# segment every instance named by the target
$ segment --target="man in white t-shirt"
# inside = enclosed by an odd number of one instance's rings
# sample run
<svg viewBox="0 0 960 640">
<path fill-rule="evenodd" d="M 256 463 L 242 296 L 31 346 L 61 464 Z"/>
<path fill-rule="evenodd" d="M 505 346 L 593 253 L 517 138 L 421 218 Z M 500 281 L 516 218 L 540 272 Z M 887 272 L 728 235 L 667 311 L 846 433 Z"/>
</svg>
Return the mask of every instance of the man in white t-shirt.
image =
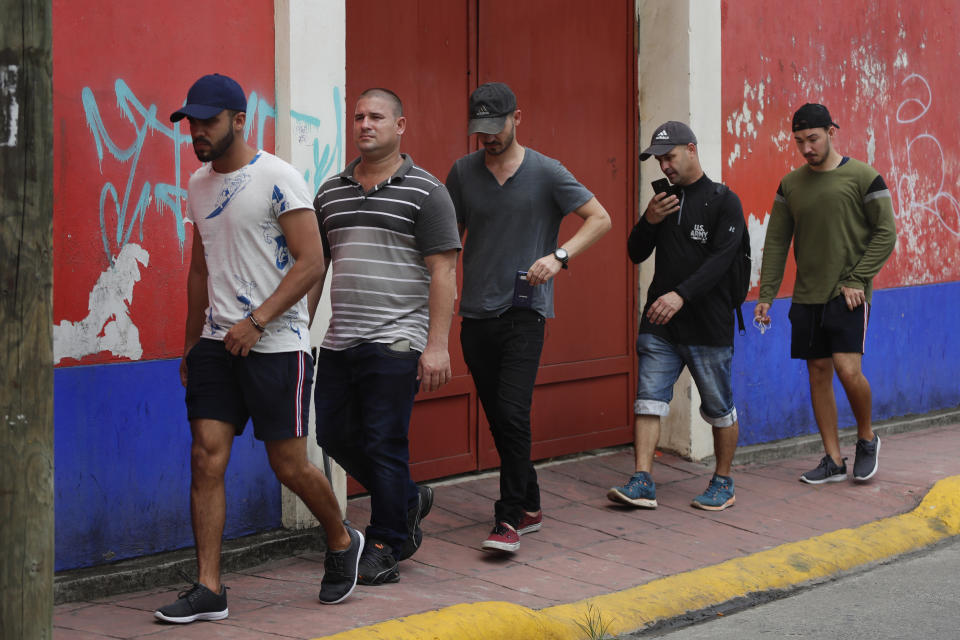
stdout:
<svg viewBox="0 0 960 640">
<path fill-rule="evenodd" d="M 307 292 L 323 275 L 325 267 L 319 230 L 304 179 L 292 166 L 264 151 L 251 148 L 243 139 L 246 99 L 242 88 L 231 78 L 214 73 L 200 78 L 188 92 L 186 104 L 170 116 L 173 123 L 187 117 L 195 154 L 204 164 L 189 179 L 187 215 L 194 225 L 192 257 L 187 286 L 188 305 L 181 375 L 193 440 L 191 455 L 191 513 L 197 552 L 198 580 L 177 601 L 154 612 L 159 620 L 176 623 L 227 618 L 226 588 L 220 582 L 220 555 L 225 516 L 224 477 L 233 440 L 252 418 L 255 438 L 264 441 L 269 462 L 279 481 L 300 497 L 325 528 L 328 550 L 319 599 L 329 605 L 347 598 L 356 586 L 357 566 L 365 541 L 361 533 L 343 524 L 336 498 L 324 474 L 306 459 L 307 419 L 314 364 L 309 352 Z"/>
</svg>

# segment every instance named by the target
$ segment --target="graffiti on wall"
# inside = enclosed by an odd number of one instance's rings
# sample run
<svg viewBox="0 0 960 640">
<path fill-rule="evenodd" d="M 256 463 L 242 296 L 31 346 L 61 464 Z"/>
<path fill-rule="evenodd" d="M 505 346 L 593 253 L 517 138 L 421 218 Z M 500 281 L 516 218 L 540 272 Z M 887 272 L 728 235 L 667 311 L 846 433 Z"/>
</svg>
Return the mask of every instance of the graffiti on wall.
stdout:
<svg viewBox="0 0 960 640">
<path fill-rule="evenodd" d="M 949 14 L 946 0 L 916 4 L 824 1 L 821 14 L 832 16 L 814 29 L 800 30 L 782 20 L 782 12 L 761 0 L 724 4 L 724 47 L 723 106 L 724 179 L 741 195 L 755 255 L 760 255 L 773 195 L 782 176 L 803 162 L 794 147 L 789 121 L 794 110 L 805 102 L 825 103 L 840 126 L 835 142 L 840 152 L 871 164 L 884 176 L 893 198 L 898 230 L 898 248 L 874 283 L 881 288 L 960 280 L 960 155 L 954 143 L 955 115 L 951 107 L 960 97 L 944 52 L 960 49 L 960 36 L 942 16 Z M 780 295 L 791 294 L 794 265 L 789 261 Z M 759 264 L 755 264 L 753 284 L 757 284 Z"/>
<path fill-rule="evenodd" d="M 145 104 L 123 79 L 116 79 L 113 99 L 121 119 L 113 118 L 114 128 L 105 123 L 101 102 L 90 87 L 82 87 L 81 96 L 86 125 L 102 181 L 96 206 L 99 238 L 106 266 L 89 293 L 86 318 L 74 321 L 64 320 L 54 326 L 54 361 L 59 364 L 64 358 L 80 359 L 88 355 L 106 352 L 117 358 L 140 359 L 144 352 L 136 322 L 131 317 L 135 284 L 141 280 L 141 268 L 149 268 L 149 249 L 176 252 L 184 279 L 188 260 L 186 204 L 188 174 L 184 167 L 193 157 L 190 134 L 178 123 L 169 123 L 167 110 L 158 115 L 157 104 Z M 330 126 L 317 116 L 294 110 L 290 112 L 295 145 L 309 149 L 310 160 L 303 169 L 305 181 L 315 190 L 328 175 L 343 165 L 342 139 L 343 125 L 341 87 L 333 87 L 331 93 L 335 121 Z M 244 138 L 260 148 L 265 146 L 265 132 L 277 116 L 275 108 L 253 90 L 249 95 Z M 166 166 L 141 161 L 151 147 L 165 147 L 171 161 Z M 160 237 L 145 236 L 144 228 L 150 217 L 158 217 Z M 114 163 L 110 176 L 121 171 L 122 178 L 118 181 L 105 177 L 104 162 Z M 93 203 L 78 203 L 83 211 Z M 186 144 L 187 162 L 183 157 Z"/>
<path fill-rule="evenodd" d="M 960 202 L 955 194 L 960 183 L 960 175 L 948 176 L 948 160 L 938 135 L 924 128 L 921 133 L 910 133 L 905 145 L 899 152 L 900 163 L 891 146 L 889 160 L 893 168 L 891 188 L 899 199 L 898 216 L 908 219 L 930 219 L 955 237 L 960 237 Z M 926 119 L 934 100 L 934 96 L 930 84 L 923 75 L 912 73 L 902 80 L 901 85 L 910 85 L 916 92 L 916 97 L 906 97 L 897 107 L 895 114 L 895 123 L 900 126 L 919 122 Z M 886 119 L 888 139 L 894 139 L 890 132 L 890 117 Z M 934 171 L 925 171 L 924 163 L 932 166 Z M 948 179 L 952 179 L 953 184 L 947 184 Z M 954 147 L 951 151 L 955 156 L 956 151 Z M 936 128 L 936 122 L 930 122 Z"/>
</svg>

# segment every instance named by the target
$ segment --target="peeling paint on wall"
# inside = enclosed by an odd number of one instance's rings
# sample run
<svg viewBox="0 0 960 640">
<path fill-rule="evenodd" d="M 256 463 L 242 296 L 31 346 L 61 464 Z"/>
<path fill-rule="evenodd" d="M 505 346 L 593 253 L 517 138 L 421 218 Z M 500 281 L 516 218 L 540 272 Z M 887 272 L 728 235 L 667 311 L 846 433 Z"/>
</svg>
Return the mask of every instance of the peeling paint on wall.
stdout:
<svg viewBox="0 0 960 640">
<path fill-rule="evenodd" d="M 749 156 L 758 137 L 758 132 L 764 121 L 764 100 L 765 82 L 762 80 L 752 87 L 745 79 L 743 93 L 743 101 L 739 109 L 733 112 L 726 120 L 726 131 L 728 135 L 740 141 L 733 144 L 733 149 L 728 156 L 727 165 L 732 167 L 736 160 Z"/>
<path fill-rule="evenodd" d="M 744 208 L 763 221 L 769 213 L 780 178 L 803 162 L 796 151 L 790 129 L 791 114 L 806 101 L 826 104 L 840 126 L 833 143 L 842 154 L 867 162 L 881 173 L 891 192 L 898 225 L 898 246 L 874 284 L 878 288 L 960 280 L 960 148 L 956 140 L 956 104 L 960 103 L 960 87 L 954 80 L 960 34 L 952 0 L 870 2 L 866 0 L 822 0 L 819 12 L 832 18 L 816 24 L 816 28 L 800 30 L 782 19 L 782 7 L 759 0 L 743 0 L 724 4 L 723 133 L 724 180 L 740 195 Z M 791 295 L 795 265 L 789 260 L 780 296 Z"/>
<path fill-rule="evenodd" d="M 141 280 L 139 265 L 148 266 L 149 254 L 138 245 L 132 243 L 124 246 L 114 263 L 103 272 L 89 295 L 88 314 L 83 320 L 76 322 L 64 321 L 53 327 L 54 362 L 58 363 L 64 358 L 81 358 L 86 355 L 107 351 L 117 357 L 139 359 L 143 353 L 138 328 L 130 319 L 129 306 L 133 298 L 134 285 Z"/>
<path fill-rule="evenodd" d="M 750 238 L 750 248 L 752 260 L 751 268 L 750 285 L 751 289 L 758 285 L 760 276 L 760 269 L 762 262 L 763 246 L 767 227 L 769 220 L 769 215 L 761 214 L 759 217 L 751 213 L 747 217 L 747 227 Z"/>
</svg>

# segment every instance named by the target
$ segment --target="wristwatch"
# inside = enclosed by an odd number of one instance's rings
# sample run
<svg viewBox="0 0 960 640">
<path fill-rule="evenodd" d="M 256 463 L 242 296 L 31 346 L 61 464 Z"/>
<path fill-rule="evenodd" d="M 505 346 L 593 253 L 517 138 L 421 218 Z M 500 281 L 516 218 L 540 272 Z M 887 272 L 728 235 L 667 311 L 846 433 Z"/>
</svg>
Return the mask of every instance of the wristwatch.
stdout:
<svg viewBox="0 0 960 640">
<path fill-rule="evenodd" d="M 561 262 L 563 270 L 568 268 L 569 254 L 564 248 L 560 247 L 553 252 L 554 257 Z"/>
</svg>

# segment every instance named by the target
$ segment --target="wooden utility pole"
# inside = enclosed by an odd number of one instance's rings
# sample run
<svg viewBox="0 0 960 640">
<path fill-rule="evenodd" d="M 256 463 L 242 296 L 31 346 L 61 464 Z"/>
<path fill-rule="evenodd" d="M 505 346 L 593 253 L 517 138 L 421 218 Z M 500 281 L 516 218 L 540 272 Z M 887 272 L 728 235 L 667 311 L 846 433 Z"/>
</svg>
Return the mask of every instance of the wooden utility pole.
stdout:
<svg viewBox="0 0 960 640">
<path fill-rule="evenodd" d="M 53 155 L 51 0 L 0 0 L 0 211 L 0 558 L 0 639 L 50 639 L 52 634 L 54 541 L 53 438 L 52 267 Z"/>
</svg>

